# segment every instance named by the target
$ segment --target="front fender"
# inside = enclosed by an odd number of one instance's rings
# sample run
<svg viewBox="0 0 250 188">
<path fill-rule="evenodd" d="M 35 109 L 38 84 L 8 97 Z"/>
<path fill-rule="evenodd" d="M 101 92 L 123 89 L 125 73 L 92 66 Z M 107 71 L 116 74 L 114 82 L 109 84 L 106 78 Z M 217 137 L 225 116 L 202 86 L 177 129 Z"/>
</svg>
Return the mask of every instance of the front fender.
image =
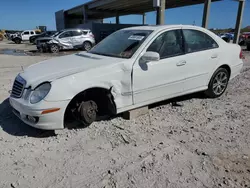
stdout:
<svg viewBox="0 0 250 188">
<path fill-rule="evenodd" d="M 46 43 L 48 44 L 58 44 L 60 43 L 56 40 L 52 39 L 51 40 Z"/>
<path fill-rule="evenodd" d="M 119 108 L 125 106 L 131 105 L 132 103 L 132 93 L 130 89 L 130 84 L 117 80 L 101 81 L 103 79 L 94 80 L 80 79 L 76 79 L 74 75 L 73 75 L 66 77 L 55 80 L 51 82 L 52 86 L 50 91 L 48 95 L 46 96 L 45 100 L 50 102 L 59 101 L 71 100 L 78 94 L 88 89 L 95 88 L 101 88 L 105 89 L 110 90 L 114 98 L 114 101 L 118 109 Z"/>
</svg>

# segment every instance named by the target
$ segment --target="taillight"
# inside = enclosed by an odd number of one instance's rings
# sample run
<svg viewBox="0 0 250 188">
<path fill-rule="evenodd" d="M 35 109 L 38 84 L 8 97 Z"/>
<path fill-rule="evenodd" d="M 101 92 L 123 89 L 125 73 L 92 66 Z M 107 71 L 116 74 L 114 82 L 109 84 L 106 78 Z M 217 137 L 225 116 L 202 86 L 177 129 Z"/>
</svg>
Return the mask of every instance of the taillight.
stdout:
<svg viewBox="0 0 250 188">
<path fill-rule="evenodd" d="M 91 32 L 90 37 L 94 38 L 94 36 Z"/>
<path fill-rule="evenodd" d="M 239 57 L 240 59 L 244 59 L 244 57 L 242 49 L 241 49 Z"/>
</svg>

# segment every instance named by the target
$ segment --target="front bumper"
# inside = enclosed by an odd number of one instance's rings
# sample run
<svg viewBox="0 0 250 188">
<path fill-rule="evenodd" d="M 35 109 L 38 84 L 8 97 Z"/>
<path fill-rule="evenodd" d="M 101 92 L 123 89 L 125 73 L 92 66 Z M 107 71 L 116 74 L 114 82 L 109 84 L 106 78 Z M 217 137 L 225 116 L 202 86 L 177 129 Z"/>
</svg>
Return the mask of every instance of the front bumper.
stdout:
<svg viewBox="0 0 250 188">
<path fill-rule="evenodd" d="M 39 129 L 50 130 L 63 129 L 64 127 L 64 114 L 67 106 L 70 101 L 63 101 L 49 102 L 44 100 L 40 102 L 37 104 L 31 105 L 33 104 L 27 104 L 27 102 L 23 99 L 22 98 L 18 99 L 11 97 L 9 98 L 10 104 L 13 108 L 13 113 L 17 116 L 25 123 L 31 126 Z M 47 109 L 51 109 L 54 108 L 60 108 L 60 110 L 58 111 L 47 114 L 42 114 L 43 111 Z M 33 117 L 37 119 L 37 121 L 36 122 L 32 121 L 27 117 Z"/>
</svg>

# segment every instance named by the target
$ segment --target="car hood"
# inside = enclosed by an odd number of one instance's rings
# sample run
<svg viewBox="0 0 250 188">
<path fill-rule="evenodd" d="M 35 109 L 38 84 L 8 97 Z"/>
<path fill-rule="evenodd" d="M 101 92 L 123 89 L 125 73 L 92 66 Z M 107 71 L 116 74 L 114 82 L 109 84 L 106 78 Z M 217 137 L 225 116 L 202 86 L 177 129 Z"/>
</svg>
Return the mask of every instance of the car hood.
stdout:
<svg viewBox="0 0 250 188">
<path fill-rule="evenodd" d="M 107 66 L 124 61 L 125 59 L 111 57 L 96 55 L 85 52 L 81 52 L 81 53 L 59 57 L 44 61 L 30 66 L 25 69 L 24 72 L 20 73 L 20 76 L 26 80 L 28 86 L 36 87 L 39 84 L 43 82 L 50 81 L 74 74 L 77 73 L 86 71 L 90 69 L 92 69 L 99 68 L 103 66 Z M 100 74 L 100 72 L 97 73 Z"/>
<path fill-rule="evenodd" d="M 52 40 L 54 38 L 52 37 L 40 37 L 36 40 L 38 41 L 39 40 Z"/>
</svg>

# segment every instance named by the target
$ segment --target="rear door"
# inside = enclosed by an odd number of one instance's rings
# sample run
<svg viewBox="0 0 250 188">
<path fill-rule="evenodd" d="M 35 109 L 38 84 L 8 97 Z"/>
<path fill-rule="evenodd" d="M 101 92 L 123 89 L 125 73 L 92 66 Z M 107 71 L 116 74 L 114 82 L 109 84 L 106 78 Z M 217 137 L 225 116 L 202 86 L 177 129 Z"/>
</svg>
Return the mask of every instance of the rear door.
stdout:
<svg viewBox="0 0 250 188">
<path fill-rule="evenodd" d="M 74 30 L 76 31 L 72 31 L 72 38 L 71 38 L 73 46 L 76 48 L 82 47 L 83 43 L 84 39 L 83 41 L 84 36 L 83 35 L 83 31 L 81 30 Z"/>
<path fill-rule="evenodd" d="M 210 79 L 211 73 L 214 69 L 220 58 L 219 53 L 219 47 L 215 40 L 210 36 L 206 33 L 199 30 L 191 29 L 183 29 L 183 37 L 184 35 L 186 53 L 185 58 L 186 63 L 184 67 L 184 73 L 185 78 L 184 91 L 190 91 L 198 89 L 204 87 L 206 87 Z"/>
</svg>

